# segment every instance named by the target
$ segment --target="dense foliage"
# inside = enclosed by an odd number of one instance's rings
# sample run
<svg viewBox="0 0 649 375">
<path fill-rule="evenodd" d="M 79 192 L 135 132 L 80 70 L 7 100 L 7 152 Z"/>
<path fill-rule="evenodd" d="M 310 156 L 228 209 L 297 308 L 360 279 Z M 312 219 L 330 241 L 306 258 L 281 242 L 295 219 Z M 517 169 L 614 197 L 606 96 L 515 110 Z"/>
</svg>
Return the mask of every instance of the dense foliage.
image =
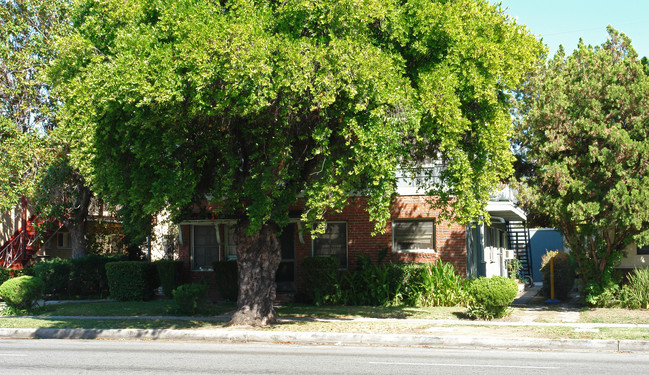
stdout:
<svg viewBox="0 0 649 375">
<path fill-rule="evenodd" d="M 354 270 L 342 271 L 338 270 L 338 258 L 304 258 L 303 265 L 306 298 L 318 305 L 325 304 L 384 306 L 391 305 L 422 306 L 455 306 L 469 303 L 470 297 L 466 289 L 468 281 L 460 276 L 452 265 L 439 261 L 431 264 L 415 263 L 405 263 L 371 264 L 368 258 L 361 257 L 358 265 Z"/>
<path fill-rule="evenodd" d="M 172 297 L 172 291 L 184 282 L 184 261 L 168 260 L 158 260 L 154 262 L 156 267 L 158 276 L 165 296 Z M 234 279 L 236 280 L 236 274 Z"/>
<path fill-rule="evenodd" d="M 553 259 L 554 281 L 555 299 L 562 300 L 568 300 L 574 285 L 575 277 L 575 266 L 574 261 L 568 253 L 556 251 L 548 251 L 542 258 L 541 270 L 543 277 L 543 285 L 540 292 L 547 298 L 551 298 L 551 269 L 550 260 Z"/>
<path fill-rule="evenodd" d="M 21 276 L 31 275 L 33 276 L 30 269 L 18 269 L 4 268 L 0 268 L 0 285 L 9 279 Z"/>
<path fill-rule="evenodd" d="M 172 291 L 173 297 L 176 304 L 181 313 L 185 314 L 192 315 L 202 310 L 207 298 L 207 286 L 204 284 L 183 284 Z"/>
<path fill-rule="evenodd" d="M 572 55 L 566 56 L 561 49 L 538 76 L 530 80 L 528 96 L 530 106 L 521 136 L 534 173 L 528 182 L 531 201 L 537 210 L 545 214 L 552 225 L 560 230 L 578 264 L 579 274 L 585 284 L 585 293 L 594 297 L 618 283 L 612 271 L 623 256 L 624 249 L 634 241 L 640 244 L 649 243 L 649 185 L 647 181 L 649 172 L 649 79 L 627 37 L 609 27 L 609 40 L 600 46 L 592 47 L 581 42 Z"/>
<path fill-rule="evenodd" d="M 37 263 L 32 267 L 34 275 L 40 278 L 44 283 L 44 294 L 60 298 L 68 298 L 87 297 L 100 298 L 108 296 L 109 293 L 108 282 L 106 274 L 106 263 L 124 260 L 122 257 L 112 256 L 102 256 L 92 254 L 81 258 L 71 259 L 63 259 L 57 258 L 42 260 Z"/>
<path fill-rule="evenodd" d="M 76 154 L 74 166 L 95 176 L 93 181 L 113 202 L 127 208 L 136 222 L 144 225 L 152 214 L 168 208 L 177 218 L 192 204 L 210 197 L 216 202 L 214 214 L 236 219 L 240 287 L 238 311 L 260 321 L 274 321 L 272 281 L 279 261 L 279 246 L 274 236 L 289 220 L 289 208 L 300 199 L 307 228 L 330 211 L 343 209 L 351 193 L 369 196 L 368 211 L 377 231 L 384 231 L 394 191 L 398 164 L 417 175 L 419 163 L 435 161 L 443 165 L 440 178 L 418 179 L 424 190 L 439 197 L 433 201 L 446 217 L 466 222 L 487 215 L 484 209 L 492 189 L 511 172 L 509 94 L 536 65 L 544 50 L 538 41 L 499 8 L 483 0 L 435 1 L 427 0 L 358 2 L 347 0 L 292 1 L 234 0 L 215 2 L 163 0 L 80 0 L 73 14 L 76 33 L 59 44 L 60 56 L 50 70 L 57 94 L 65 103 L 58 115 L 69 131 L 95 141 Z"/>
<path fill-rule="evenodd" d="M 43 281 L 36 277 L 32 276 L 20 276 L 6 281 L 0 285 L 0 297 L 12 308 L 20 310 L 26 310 L 31 308 L 36 300 L 37 300 L 42 296 L 43 288 Z"/>
<path fill-rule="evenodd" d="M 518 291 L 518 284 L 514 279 L 500 276 L 494 276 L 489 278 L 483 277 L 471 280 L 467 290 L 473 299 L 471 302 L 467 311 L 467 315 L 475 318 L 488 320 L 496 318 L 500 318 L 507 315 L 509 311 L 509 305 L 513 302 L 517 295 Z"/>
<path fill-rule="evenodd" d="M 154 294 L 154 289 L 159 285 L 159 281 L 157 277 L 157 271 L 153 263 L 137 261 L 120 261 L 108 263 L 105 266 L 111 298 L 120 301 L 138 301 L 151 299 Z"/>
<path fill-rule="evenodd" d="M 0 0 L 0 156 L 0 212 L 14 208 L 23 196 L 30 201 L 33 212 L 43 220 L 55 218 L 64 223 L 70 231 L 73 257 L 80 257 L 86 254 L 85 226 L 88 208 L 92 194 L 89 183 L 77 168 L 70 165 L 68 156 L 85 142 L 80 134 L 58 126 L 56 109 L 61 106 L 60 98 L 56 97 L 52 82 L 47 77 L 46 70 L 57 57 L 55 45 L 60 38 L 70 35 L 72 23 L 69 17 L 70 0 Z"/>
<path fill-rule="evenodd" d="M 301 263 L 302 281 L 304 288 L 305 297 L 308 301 L 312 301 L 317 305 L 334 303 L 338 300 L 337 291 L 339 284 L 339 276 L 340 260 L 336 257 L 308 257 L 303 259 Z"/>
</svg>

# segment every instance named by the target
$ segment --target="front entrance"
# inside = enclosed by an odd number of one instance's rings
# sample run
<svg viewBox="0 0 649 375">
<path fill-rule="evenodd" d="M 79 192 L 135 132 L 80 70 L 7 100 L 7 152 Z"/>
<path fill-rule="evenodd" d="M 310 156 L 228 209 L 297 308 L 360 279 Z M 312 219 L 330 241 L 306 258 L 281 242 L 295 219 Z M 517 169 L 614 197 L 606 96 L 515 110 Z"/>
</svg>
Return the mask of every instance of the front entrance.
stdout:
<svg viewBox="0 0 649 375">
<path fill-rule="evenodd" d="M 281 248 L 281 261 L 276 274 L 277 293 L 296 293 L 295 280 L 295 243 L 296 225 L 292 223 L 284 228 L 281 235 L 279 237 Z"/>
</svg>

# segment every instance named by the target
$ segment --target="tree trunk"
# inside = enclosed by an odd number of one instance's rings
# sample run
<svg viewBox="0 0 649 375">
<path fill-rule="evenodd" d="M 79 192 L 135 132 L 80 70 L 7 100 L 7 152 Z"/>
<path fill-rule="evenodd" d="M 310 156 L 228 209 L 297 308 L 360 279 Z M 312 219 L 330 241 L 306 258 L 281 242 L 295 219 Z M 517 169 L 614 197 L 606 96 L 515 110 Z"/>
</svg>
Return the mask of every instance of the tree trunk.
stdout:
<svg viewBox="0 0 649 375">
<path fill-rule="evenodd" d="M 71 224 L 67 225 L 67 229 L 69 230 L 70 238 L 70 242 L 72 251 L 71 258 L 80 258 L 87 255 L 87 245 L 88 243 L 86 233 L 86 222 L 85 220 L 79 223 Z"/>
<path fill-rule="evenodd" d="M 86 226 L 92 193 L 82 180 L 78 182 L 78 196 L 75 209 L 73 214 L 63 220 L 70 233 L 70 239 L 72 251 L 72 258 L 80 258 L 87 255 L 87 247 L 88 243 L 86 230 Z"/>
<path fill-rule="evenodd" d="M 235 242 L 237 246 L 237 259 L 239 292 L 237 306 L 237 310 L 232 317 L 229 325 L 265 326 L 276 322 L 276 313 L 273 307 L 273 303 L 276 296 L 275 274 L 281 260 L 281 247 L 276 235 L 276 226 L 271 224 L 264 224 L 260 231 L 251 236 L 245 235 L 249 224 L 239 222 L 235 230 Z"/>
</svg>

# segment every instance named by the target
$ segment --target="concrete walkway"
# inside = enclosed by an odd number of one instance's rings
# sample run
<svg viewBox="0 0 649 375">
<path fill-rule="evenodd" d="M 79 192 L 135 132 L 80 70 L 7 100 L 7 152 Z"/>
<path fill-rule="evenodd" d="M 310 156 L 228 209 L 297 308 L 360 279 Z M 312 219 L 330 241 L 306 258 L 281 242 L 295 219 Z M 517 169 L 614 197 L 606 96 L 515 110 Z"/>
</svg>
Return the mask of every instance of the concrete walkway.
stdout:
<svg viewBox="0 0 649 375">
<path fill-rule="evenodd" d="M 500 332 L 496 335 L 484 335 L 485 327 L 566 327 L 581 331 L 597 330 L 601 328 L 638 328 L 649 329 L 649 324 L 578 323 L 579 313 L 577 308 L 563 307 L 558 311 L 550 311 L 561 316 L 562 321 L 553 323 L 536 321 L 549 311 L 544 305 L 535 305 L 541 297 L 537 295 L 540 287 L 536 286 L 525 291 L 513 304 L 522 308 L 523 316 L 511 321 L 434 320 L 430 319 L 324 318 L 280 318 L 282 323 L 305 321 L 332 322 L 340 321 L 375 322 L 421 325 L 430 325 L 427 334 L 382 334 L 362 333 L 296 332 L 232 329 L 228 328 L 208 329 L 58 329 L 51 328 L 21 329 L 8 328 L 0 329 L 0 338 L 85 339 L 126 339 L 249 342 L 310 344 L 408 346 L 517 349 L 554 350 L 584 350 L 645 352 L 649 355 L 649 341 L 639 340 L 598 340 L 576 339 L 551 339 L 528 337 Z M 223 322 L 229 321 L 230 315 L 207 317 L 161 316 L 25 316 L 20 318 L 105 320 L 150 319 L 206 321 Z M 44 304 L 64 303 L 69 301 L 48 301 Z M 18 318 L 14 316 L 1 318 Z"/>
</svg>

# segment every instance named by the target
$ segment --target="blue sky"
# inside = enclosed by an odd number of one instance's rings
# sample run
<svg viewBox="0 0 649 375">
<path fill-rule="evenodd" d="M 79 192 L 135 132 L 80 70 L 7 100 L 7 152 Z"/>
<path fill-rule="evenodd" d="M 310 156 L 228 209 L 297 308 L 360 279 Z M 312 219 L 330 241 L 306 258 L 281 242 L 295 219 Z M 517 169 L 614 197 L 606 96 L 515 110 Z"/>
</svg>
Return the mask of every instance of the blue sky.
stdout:
<svg viewBox="0 0 649 375">
<path fill-rule="evenodd" d="M 606 26 L 610 24 L 618 30 L 624 33 L 632 39 L 632 44 L 640 57 L 645 56 L 649 57 L 649 0 L 561 0 L 502 0 L 502 8 L 509 8 L 506 12 L 517 19 L 518 23 L 525 24 L 532 33 L 542 37 L 550 52 L 552 57 L 561 43 L 569 54 L 576 48 L 580 37 L 584 39 L 586 44 L 599 45 L 607 40 Z"/>
</svg>

